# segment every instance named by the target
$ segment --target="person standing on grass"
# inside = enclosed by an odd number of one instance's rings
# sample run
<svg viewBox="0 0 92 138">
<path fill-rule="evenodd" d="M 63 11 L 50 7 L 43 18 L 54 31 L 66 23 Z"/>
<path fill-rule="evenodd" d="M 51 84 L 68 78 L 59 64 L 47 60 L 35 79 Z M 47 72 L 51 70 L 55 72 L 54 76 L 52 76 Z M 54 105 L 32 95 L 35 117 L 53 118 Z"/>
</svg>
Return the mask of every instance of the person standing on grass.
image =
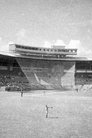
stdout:
<svg viewBox="0 0 92 138">
<path fill-rule="evenodd" d="M 48 118 L 49 110 L 49 108 L 53 109 L 53 107 L 48 107 L 46 104 L 46 118 Z"/>
<path fill-rule="evenodd" d="M 48 106 L 46 104 L 46 118 L 48 118 Z"/>
<path fill-rule="evenodd" d="M 23 87 L 21 87 L 21 97 L 23 97 Z"/>
</svg>

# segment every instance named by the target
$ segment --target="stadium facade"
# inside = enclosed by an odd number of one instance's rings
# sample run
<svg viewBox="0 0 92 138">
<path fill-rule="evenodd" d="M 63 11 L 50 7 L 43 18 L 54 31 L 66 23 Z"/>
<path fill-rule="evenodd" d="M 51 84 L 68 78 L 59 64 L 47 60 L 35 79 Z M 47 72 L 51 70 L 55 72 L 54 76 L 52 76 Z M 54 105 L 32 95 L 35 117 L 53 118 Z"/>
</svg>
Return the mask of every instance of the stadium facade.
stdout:
<svg viewBox="0 0 92 138">
<path fill-rule="evenodd" d="M 78 57 L 77 54 L 77 49 L 66 49 L 65 46 L 58 47 L 53 46 L 52 48 L 47 48 L 37 47 L 27 46 L 15 44 L 10 44 L 9 48 L 9 52 L 5 53 L 6 52 L 1 52 L 0 55 L 0 82 L 1 86 L 6 86 L 10 85 L 11 86 L 15 85 L 20 87 L 21 86 L 30 87 L 30 89 L 61 89 L 59 90 L 66 89 L 74 89 L 76 85 L 91 84 L 92 82 L 92 60 L 82 57 Z"/>
</svg>

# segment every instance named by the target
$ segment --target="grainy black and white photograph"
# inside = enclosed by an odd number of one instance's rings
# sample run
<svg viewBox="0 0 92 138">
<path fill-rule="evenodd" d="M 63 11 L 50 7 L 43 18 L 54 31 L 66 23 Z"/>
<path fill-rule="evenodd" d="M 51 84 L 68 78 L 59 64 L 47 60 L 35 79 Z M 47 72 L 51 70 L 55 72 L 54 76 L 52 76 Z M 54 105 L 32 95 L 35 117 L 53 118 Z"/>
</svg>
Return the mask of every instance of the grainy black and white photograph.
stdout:
<svg viewBox="0 0 92 138">
<path fill-rule="evenodd" d="M 0 0 L 0 138 L 92 138 L 92 0 Z"/>
</svg>

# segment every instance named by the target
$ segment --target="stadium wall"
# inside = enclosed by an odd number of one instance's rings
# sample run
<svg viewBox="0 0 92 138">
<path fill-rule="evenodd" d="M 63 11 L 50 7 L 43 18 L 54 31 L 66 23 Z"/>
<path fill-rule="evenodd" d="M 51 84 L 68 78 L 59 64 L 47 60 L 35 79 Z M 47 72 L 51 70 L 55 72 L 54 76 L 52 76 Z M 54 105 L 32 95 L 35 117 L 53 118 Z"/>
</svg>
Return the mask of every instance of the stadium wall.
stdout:
<svg viewBox="0 0 92 138">
<path fill-rule="evenodd" d="M 70 89 L 74 87 L 75 83 L 75 62 L 65 61 L 54 61 L 39 59 L 16 58 L 17 61 L 23 72 L 27 78 L 32 89 L 65 89 L 70 88 Z"/>
</svg>

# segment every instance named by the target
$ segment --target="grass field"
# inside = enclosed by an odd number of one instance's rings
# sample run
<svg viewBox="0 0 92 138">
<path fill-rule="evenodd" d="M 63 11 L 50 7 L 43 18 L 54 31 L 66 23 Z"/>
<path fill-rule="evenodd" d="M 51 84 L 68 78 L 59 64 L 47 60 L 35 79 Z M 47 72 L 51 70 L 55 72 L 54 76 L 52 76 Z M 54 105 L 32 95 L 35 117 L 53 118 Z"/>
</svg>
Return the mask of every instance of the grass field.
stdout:
<svg viewBox="0 0 92 138">
<path fill-rule="evenodd" d="M 90 96 L 82 96 L 74 92 L 68 92 L 70 93 L 64 92 L 53 92 L 43 93 L 38 91 L 39 95 L 36 91 L 33 95 L 33 93 L 25 93 L 21 98 L 20 93 L 10 92 L 0 92 L 0 138 L 92 138 L 92 97 Z M 53 109 L 49 109 L 49 116 L 48 118 L 44 117 L 46 116 L 45 106 L 47 105 L 53 107 Z"/>
</svg>

